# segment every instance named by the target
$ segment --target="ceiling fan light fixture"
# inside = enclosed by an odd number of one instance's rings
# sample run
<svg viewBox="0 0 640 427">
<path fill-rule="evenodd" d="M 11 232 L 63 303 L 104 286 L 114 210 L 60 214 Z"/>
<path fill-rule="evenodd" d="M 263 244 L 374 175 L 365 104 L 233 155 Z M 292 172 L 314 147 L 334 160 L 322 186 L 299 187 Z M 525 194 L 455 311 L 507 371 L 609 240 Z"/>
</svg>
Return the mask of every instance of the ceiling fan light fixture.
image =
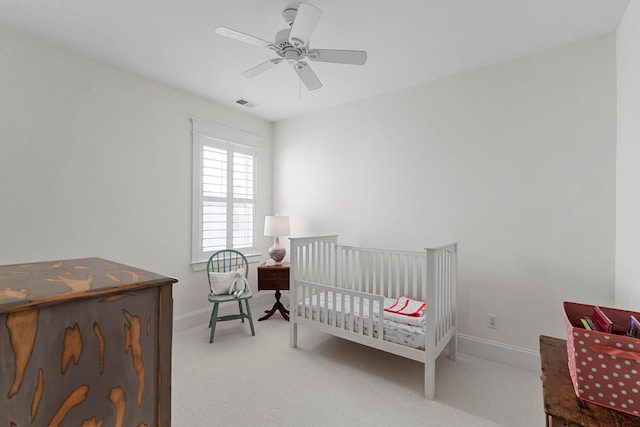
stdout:
<svg viewBox="0 0 640 427">
<path fill-rule="evenodd" d="M 284 52 L 284 54 L 283 59 L 289 64 L 297 64 L 300 59 L 300 54 L 295 50 L 291 49 Z"/>
</svg>

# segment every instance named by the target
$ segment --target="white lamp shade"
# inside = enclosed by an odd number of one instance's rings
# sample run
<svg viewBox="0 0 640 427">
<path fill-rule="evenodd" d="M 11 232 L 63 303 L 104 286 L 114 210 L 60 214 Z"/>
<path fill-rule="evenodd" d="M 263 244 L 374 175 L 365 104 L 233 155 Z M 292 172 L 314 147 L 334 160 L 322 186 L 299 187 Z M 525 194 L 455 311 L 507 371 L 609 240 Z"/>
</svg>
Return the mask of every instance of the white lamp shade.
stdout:
<svg viewBox="0 0 640 427">
<path fill-rule="evenodd" d="M 289 221 L 289 216 L 265 216 L 264 236 L 285 236 L 290 234 Z"/>
</svg>

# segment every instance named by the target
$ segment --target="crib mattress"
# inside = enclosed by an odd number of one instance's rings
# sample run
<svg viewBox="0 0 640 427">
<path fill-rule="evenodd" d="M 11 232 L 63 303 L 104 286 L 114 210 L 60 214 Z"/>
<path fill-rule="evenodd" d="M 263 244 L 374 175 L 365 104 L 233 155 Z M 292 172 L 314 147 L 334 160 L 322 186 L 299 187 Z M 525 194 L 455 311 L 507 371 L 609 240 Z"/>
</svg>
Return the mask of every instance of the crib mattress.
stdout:
<svg viewBox="0 0 640 427">
<path fill-rule="evenodd" d="M 383 320 L 383 340 L 421 350 L 425 350 L 425 327 L 405 324 L 388 319 Z M 326 299 L 324 292 L 305 298 L 299 305 L 300 313 L 304 309 L 304 317 L 309 317 L 309 311 L 311 307 L 311 318 L 316 321 L 320 315 L 320 322 L 325 323 L 325 306 L 329 315 L 329 325 L 333 325 L 334 316 L 333 297 L 333 292 L 329 291 Z M 354 332 L 359 333 L 360 300 L 357 296 L 353 297 L 353 313 L 351 313 L 351 306 L 350 295 L 345 295 L 345 321 L 348 326 L 353 325 Z M 364 315 L 363 322 L 364 334 L 368 336 L 370 324 L 373 323 L 373 337 L 377 339 L 379 332 L 377 319 L 379 311 L 379 301 L 373 301 L 374 322 L 369 322 L 369 299 L 365 298 L 363 302 L 363 309 Z M 340 293 L 336 296 L 337 326 L 342 328 L 342 303 Z M 394 300 L 385 298 L 385 304 L 393 303 Z M 318 305 L 318 297 L 320 300 Z"/>
</svg>

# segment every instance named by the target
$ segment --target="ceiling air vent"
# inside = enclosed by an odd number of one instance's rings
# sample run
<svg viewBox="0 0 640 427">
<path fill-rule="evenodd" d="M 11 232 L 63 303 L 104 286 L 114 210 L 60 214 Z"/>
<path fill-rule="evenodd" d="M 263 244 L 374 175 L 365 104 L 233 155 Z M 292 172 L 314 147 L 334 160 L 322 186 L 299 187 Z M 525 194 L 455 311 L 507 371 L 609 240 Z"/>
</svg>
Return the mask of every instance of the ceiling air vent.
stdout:
<svg viewBox="0 0 640 427">
<path fill-rule="evenodd" d="M 243 106 L 247 108 L 252 108 L 257 106 L 258 104 L 254 102 L 243 98 L 240 98 L 233 101 L 233 102 L 239 105 Z"/>
</svg>

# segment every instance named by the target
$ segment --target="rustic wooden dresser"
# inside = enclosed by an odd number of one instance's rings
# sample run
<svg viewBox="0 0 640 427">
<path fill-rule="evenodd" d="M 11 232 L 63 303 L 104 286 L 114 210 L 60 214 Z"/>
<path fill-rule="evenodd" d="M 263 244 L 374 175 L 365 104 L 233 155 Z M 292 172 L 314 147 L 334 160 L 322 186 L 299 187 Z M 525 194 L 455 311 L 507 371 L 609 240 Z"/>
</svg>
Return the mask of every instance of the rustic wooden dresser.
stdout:
<svg viewBox="0 0 640 427">
<path fill-rule="evenodd" d="M 17 427 L 34 425 L 61 426 L 171 426 L 171 410 L 172 286 L 176 279 L 99 258 L 78 259 L 0 266 L 0 424 Z"/>
</svg>

